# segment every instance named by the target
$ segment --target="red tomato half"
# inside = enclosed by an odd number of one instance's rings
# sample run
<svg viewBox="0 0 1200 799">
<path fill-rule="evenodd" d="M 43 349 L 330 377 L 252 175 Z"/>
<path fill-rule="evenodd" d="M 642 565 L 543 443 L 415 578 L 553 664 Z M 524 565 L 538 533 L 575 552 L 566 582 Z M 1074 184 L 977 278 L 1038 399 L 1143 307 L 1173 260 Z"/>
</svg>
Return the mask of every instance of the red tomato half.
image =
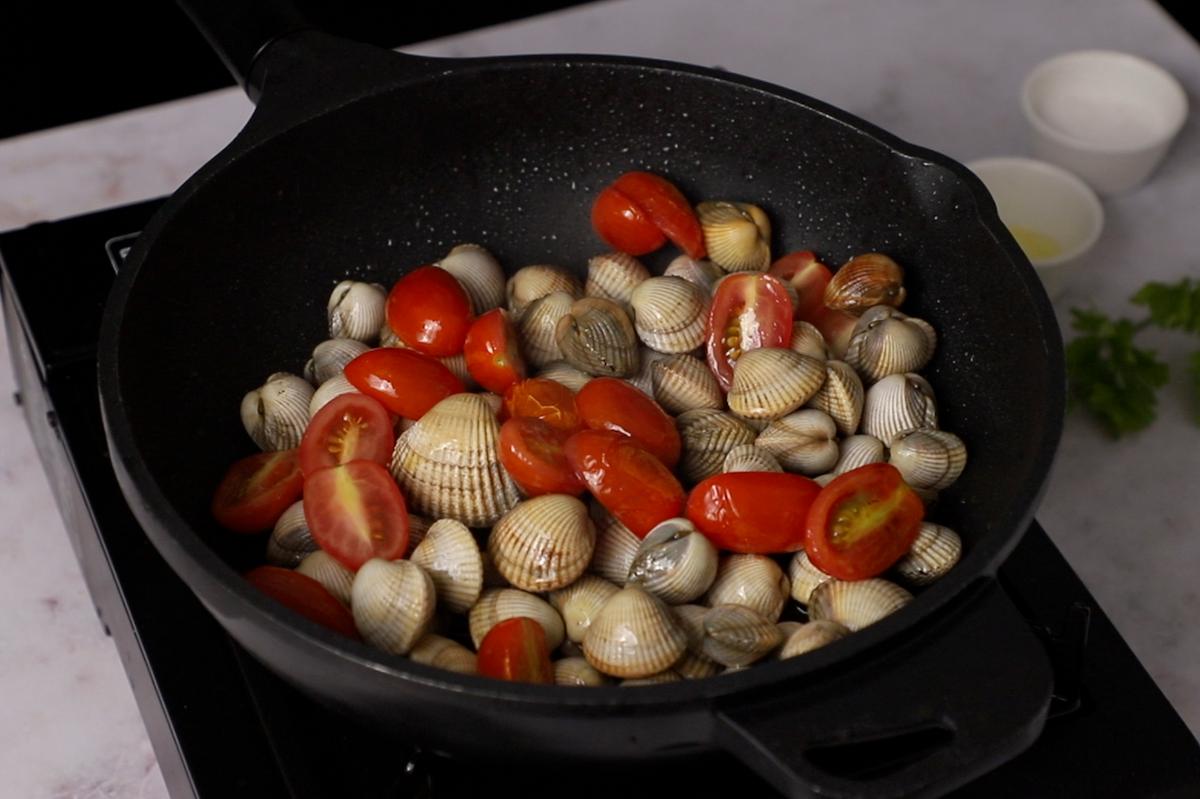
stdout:
<svg viewBox="0 0 1200 799">
<path fill-rule="evenodd" d="M 296 449 L 283 451 L 263 452 L 238 460 L 229 468 L 215 492 L 211 507 L 212 515 L 222 527 L 239 533 L 256 533 L 270 529 L 285 509 L 300 498 L 303 480 Z"/>
<path fill-rule="evenodd" d="M 380 401 L 389 411 L 405 418 L 416 420 L 445 397 L 465 391 L 463 383 L 440 362 L 412 350 L 394 347 L 385 347 L 370 350 L 357 357 L 345 366 L 344 373 L 348 381 L 360 391 Z"/>
<path fill-rule="evenodd" d="M 904 481 L 895 466 L 876 462 L 839 475 L 820 491 L 809 512 L 804 547 L 813 565 L 838 579 L 857 580 L 874 577 L 884 572 L 908 552 L 919 532 L 924 513 L 923 502 Z"/>
<path fill-rule="evenodd" d="M 246 573 L 245 579 L 263 593 L 303 616 L 336 632 L 356 640 L 360 639 L 351 612 L 322 585 L 314 579 L 293 570 L 274 566 L 260 566 Z"/>
<path fill-rule="evenodd" d="M 640 538 L 645 536 L 655 525 L 667 519 L 679 516 L 683 506 L 684 492 L 677 479 L 660 460 L 626 436 L 612 431 L 584 430 L 573 435 L 567 442 L 565 450 L 569 462 L 597 500 L 616 518 Z"/>
<path fill-rule="evenodd" d="M 614 431 L 628 436 L 657 457 L 670 469 L 678 463 L 681 450 L 681 440 L 672 418 L 651 398 L 625 381 L 615 378 L 602 377 L 589 380 L 574 398 L 583 423 L 590 429 Z"/>
<path fill-rule="evenodd" d="M 665 245 L 666 237 L 642 209 L 628 197 L 611 186 L 601 191 L 594 202 L 591 212 L 592 225 L 597 234 L 610 246 L 619 251 L 634 255 L 643 255 L 654 251 Z"/>
<path fill-rule="evenodd" d="M 511 385 L 525 378 L 525 365 L 519 351 L 516 334 L 504 310 L 496 308 L 478 317 L 471 326 L 464 345 L 464 353 L 468 371 L 474 380 L 487 390 L 503 395 Z"/>
<path fill-rule="evenodd" d="M 302 473 L 307 476 L 320 469 L 356 460 L 368 460 L 386 465 L 390 460 L 395 441 L 391 417 L 381 403 L 365 394 L 347 393 L 336 397 L 319 410 L 311 419 L 301 442 L 299 458 Z"/>
<path fill-rule="evenodd" d="M 379 464 L 369 461 L 356 461 L 316 471 L 305 479 L 303 493 L 305 517 L 313 537 L 320 547 L 348 568 L 355 571 L 370 558 L 397 559 L 405 552 L 408 539 L 408 516 L 403 495 L 387 470 Z"/>
<path fill-rule="evenodd" d="M 844 311 L 829 309 L 824 304 L 824 292 L 833 275 L 828 267 L 816 259 L 812 252 L 804 251 L 785 255 L 774 263 L 768 273 L 790 284 L 797 292 L 798 302 L 795 308 L 794 317 L 812 324 L 817 327 L 836 356 L 840 357 L 844 354 L 857 317 Z"/>
<path fill-rule="evenodd" d="M 731 387 L 734 363 L 743 352 L 755 348 L 788 347 L 790 343 L 793 314 L 791 301 L 785 288 L 778 278 L 763 274 L 746 272 L 731 274 L 719 282 L 710 308 L 706 332 L 707 361 L 724 391 Z"/>
<path fill-rule="evenodd" d="M 565 455 L 564 446 L 571 433 L 555 429 L 541 419 L 513 417 L 500 427 L 499 457 L 501 464 L 526 495 L 531 497 L 551 493 L 578 495 L 585 490 Z"/>
<path fill-rule="evenodd" d="M 802 548 L 805 538 L 806 523 L 810 507 L 821 489 L 815 481 L 796 474 L 744 472 L 722 474 L 704 480 L 695 486 L 688 498 L 686 516 L 718 548 L 735 552 L 764 554 L 796 551 Z"/>
<path fill-rule="evenodd" d="M 528 617 L 514 617 L 499 622 L 490 629 L 481 641 L 478 649 L 477 668 L 480 675 L 508 681 L 547 684 L 554 684 L 555 680 L 544 629 L 536 620 Z"/>
<path fill-rule="evenodd" d="M 433 266 L 422 266 L 401 277 L 393 287 L 387 298 L 386 313 L 389 326 L 406 345 L 419 352 L 435 357 L 445 357 L 461 353 L 473 314 L 470 299 L 455 277 L 443 269 Z"/>
<path fill-rule="evenodd" d="M 556 429 L 568 432 L 574 432 L 582 426 L 576 404 L 575 394 L 567 387 L 556 381 L 544 378 L 531 378 L 515 384 L 505 393 L 503 409 L 507 417 L 541 419 Z"/>
<path fill-rule="evenodd" d="M 661 176 L 647 172 L 634 171 L 623 174 L 612 186 L 639 207 L 663 234 L 690 257 L 696 259 L 704 258 L 707 254 L 701 226 L 691 205 L 675 185 Z"/>
</svg>

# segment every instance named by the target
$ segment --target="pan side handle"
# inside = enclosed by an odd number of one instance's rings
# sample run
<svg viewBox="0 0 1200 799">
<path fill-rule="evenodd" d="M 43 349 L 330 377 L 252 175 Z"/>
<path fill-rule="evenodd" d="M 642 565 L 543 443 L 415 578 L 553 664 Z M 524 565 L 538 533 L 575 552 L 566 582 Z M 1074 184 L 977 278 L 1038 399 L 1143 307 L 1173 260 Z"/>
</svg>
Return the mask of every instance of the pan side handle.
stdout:
<svg viewBox="0 0 1200 799">
<path fill-rule="evenodd" d="M 1042 730 L 1053 688 L 1053 673 L 1044 647 L 994 580 L 989 583 L 949 620 L 945 635 L 928 635 L 852 667 L 833 681 L 820 681 L 819 690 L 781 687 L 776 694 L 717 709 L 717 742 L 789 797 L 886 797 L 939 796 L 995 768 L 1030 746 Z"/>
</svg>

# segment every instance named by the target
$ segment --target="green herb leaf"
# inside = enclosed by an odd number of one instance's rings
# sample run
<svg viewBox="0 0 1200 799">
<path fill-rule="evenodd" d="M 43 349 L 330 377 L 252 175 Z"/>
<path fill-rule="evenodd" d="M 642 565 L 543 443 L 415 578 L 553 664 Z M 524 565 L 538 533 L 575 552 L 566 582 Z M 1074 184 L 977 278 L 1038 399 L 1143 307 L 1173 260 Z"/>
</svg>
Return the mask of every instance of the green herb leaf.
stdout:
<svg viewBox="0 0 1200 799">
<path fill-rule="evenodd" d="M 1151 282 L 1142 287 L 1131 299 L 1133 303 L 1147 307 L 1153 323 L 1165 329 L 1180 330 L 1200 334 L 1200 282 L 1194 282 L 1189 278 L 1185 278 L 1173 284 Z"/>
</svg>

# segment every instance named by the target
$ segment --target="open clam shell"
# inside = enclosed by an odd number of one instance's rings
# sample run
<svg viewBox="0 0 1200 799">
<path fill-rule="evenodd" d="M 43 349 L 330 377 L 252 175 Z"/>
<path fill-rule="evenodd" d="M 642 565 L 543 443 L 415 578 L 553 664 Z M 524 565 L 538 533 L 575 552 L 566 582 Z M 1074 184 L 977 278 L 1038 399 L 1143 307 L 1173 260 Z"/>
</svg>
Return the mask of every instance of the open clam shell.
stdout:
<svg viewBox="0 0 1200 799">
<path fill-rule="evenodd" d="M 609 684 L 611 680 L 591 666 L 583 656 L 574 656 L 556 660 L 553 664 L 556 685 L 571 686 L 600 686 Z"/>
<path fill-rule="evenodd" d="M 431 525 L 423 539 L 411 554 L 411 560 L 426 570 L 433 581 L 441 605 L 457 613 L 464 613 L 479 599 L 483 584 L 483 565 L 479 547 L 469 529 L 461 523 L 452 519 L 440 519 Z"/>
<path fill-rule="evenodd" d="M 740 605 L 718 605 L 710 609 L 703 618 L 704 634 L 701 652 L 712 660 L 725 666 L 746 666 L 764 657 L 777 647 L 782 641 L 782 634 L 775 621 L 748 607 Z"/>
<path fill-rule="evenodd" d="M 697 409 L 683 412 L 676 419 L 676 426 L 681 438 L 681 453 L 680 468 L 686 479 L 694 483 L 721 473 L 726 456 L 736 446 L 754 443 L 758 434 L 756 430 L 744 421 L 724 411 L 712 409 Z"/>
<path fill-rule="evenodd" d="M 427 631 L 432 620 L 436 603 L 436 592 L 430 576 L 419 566 L 406 560 L 388 561 L 380 559 L 371 559 L 361 566 L 354 578 L 351 594 L 351 607 L 356 626 L 366 642 L 376 647 L 395 654 L 406 654 Z"/>
<path fill-rule="evenodd" d="M 563 356 L 556 337 L 558 321 L 568 314 L 575 300 L 570 294 L 560 291 L 555 291 L 533 301 L 527 306 L 524 313 L 516 325 L 523 355 L 528 363 L 536 369 L 562 360 Z"/>
<path fill-rule="evenodd" d="M 723 468 L 723 473 L 738 472 L 782 472 L 783 469 L 776 457 L 767 450 L 756 445 L 740 445 L 729 452 L 724 461 Z"/>
<path fill-rule="evenodd" d="M 351 602 L 351 591 L 356 574 L 327 553 L 319 549 L 307 555 L 296 568 L 296 571 L 312 578 L 324 586 L 330 593 L 348 607 Z"/>
<path fill-rule="evenodd" d="M 882 442 L 872 436 L 861 434 L 847 437 L 840 442 L 838 459 L 832 469 L 833 475 L 839 475 L 868 464 L 885 462 L 887 458 L 886 449 Z"/>
<path fill-rule="evenodd" d="M 674 614 L 666 604 L 637 585 L 631 585 L 622 589 L 608 601 L 587 629 L 582 642 L 585 656 L 590 664 L 602 673 L 621 678 L 645 678 L 669 669 L 687 649 L 687 638 Z"/>
<path fill-rule="evenodd" d="M 370 349 L 369 345 L 355 339 L 343 338 L 334 338 L 322 342 L 313 349 L 311 358 L 305 368 L 305 377 L 315 386 L 319 386 L 337 375 L 341 375 L 346 364 Z"/>
<path fill-rule="evenodd" d="M 890 447 L 898 433 L 914 429 L 933 429 L 937 427 L 937 410 L 932 388 L 924 378 L 914 372 L 901 375 L 890 375 L 883 378 L 869 388 L 866 393 L 861 423 L 861 432 L 875 437 Z"/>
<path fill-rule="evenodd" d="M 843 361 L 829 360 L 825 362 L 826 378 L 822 386 L 807 403 L 807 407 L 814 408 L 825 412 L 835 421 L 839 433 L 844 436 L 852 436 L 857 430 L 860 423 L 864 402 L 865 394 L 863 383 L 853 367 Z"/>
<path fill-rule="evenodd" d="M 726 402 L 717 380 L 705 362 L 691 354 L 676 354 L 652 361 L 651 369 L 653 397 L 668 413 L 677 414 L 700 408 L 723 409 Z"/>
<path fill-rule="evenodd" d="M 810 618 L 814 620 L 824 619 L 837 622 L 853 632 L 873 624 L 912 601 L 913 597 L 907 590 L 889 581 L 877 578 L 855 581 L 830 580 L 815 587 L 810 595 L 808 607 Z"/>
<path fill-rule="evenodd" d="M 916 489 L 939 491 L 954 483 L 965 468 L 967 457 L 965 445 L 959 437 L 949 432 L 937 430 L 912 430 L 899 433 L 893 438 L 888 462 L 897 468 L 906 483 Z"/>
<path fill-rule="evenodd" d="M 508 279 L 506 289 L 507 305 L 514 319 L 519 319 L 530 304 L 544 296 L 557 291 L 565 292 L 573 298 L 579 298 L 583 293 L 583 288 L 578 279 L 568 271 L 557 266 L 538 264 L 521 268 Z"/>
<path fill-rule="evenodd" d="M 556 340 L 563 359 L 585 372 L 600 376 L 627 377 L 637 373 L 640 363 L 637 337 L 633 324 L 625 310 L 613 301 L 593 297 L 576 301 L 571 307 L 569 313 L 557 320 Z"/>
<path fill-rule="evenodd" d="M 717 574 L 705 598 L 705 603 L 712 607 L 730 604 L 748 607 L 766 617 L 773 623 L 779 619 L 790 590 L 790 581 L 773 559 L 763 555 L 738 553 L 721 556 Z"/>
<path fill-rule="evenodd" d="M 409 653 L 410 659 L 416 662 L 464 674 L 477 674 L 477 657 L 475 653 L 456 641 L 433 633 L 427 633 L 413 646 Z"/>
<path fill-rule="evenodd" d="M 495 567 L 515 587 L 534 592 L 550 591 L 570 585 L 587 569 L 595 547 L 596 531 L 584 503 L 575 497 L 563 494 L 547 494 L 522 501 L 497 521 L 491 532 L 488 547 Z"/>
<path fill-rule="evenodd" d="M 657 351 L 671 354 L 691 352 L 703 344 L 707 323 L 709 299 L 704 290 L 680 277 L 662 276 L 645 279 L 632 293 L 630 303 L 634 313 L 634 324 L 638 338 L 647 346 Z"/>
<path fill-rule="evenodd" d="M 501 621 L 522 616 L 532 618 L 542 626 L 546 636 L 547 645 L 550 650 L 558 649 L 566 636 L 562 617 L 548 602 L 533 594 L 514 588 L 485 589 L 478 602 L 470 609 L 468 616 L 469 632 L 476 649 L 493 626 Z"/>
<path fill-rule="evenodd" d="M 860 314 L 872 307 L 880 305 L 898 307 L 905 299 L 906 293 L 903 283 L 903 270 L 892 258 L 879 253 L 867 253 L 853 257 L 834 274 L 825 289 L 824 302 L 828 308 Z"/>
<path fill-rule="evenodd" d="M 779 653 L 780 658 L 796 657 L 824 646 L 848 635 L 850 631 L 842 625 L 834 621 L 817 619 L 802 625 L 797 630 L 787 637 L 782 646 Z"/>
<path fill-rule="evenodd" d="M 807 605 L 812 591 L 819 585 L 835 578 L 818 569 L 811 562 L 806 552 L 802 550 L 795 553 L 790 561 L 788 573 L 790 582 L 790 590 L 792 598 L 803 605 Z"/>
<path fill-rule="evenodd" d="M 936 334 L 932 326 L 923 320 L 908 316 L 889 306 L 876 306 L 866 311 L 855 326 L 843 359 L 856 370 L 866 383 L 872 383 L 888 375 L 919 371 L 928 363 L 936 346 Z"/>
<path fill-rule="evenodd" d="M 720 201 L 707 201 L 696 205 L 696 212 L 701 226 L 709 259 L 727 272 L 750 271 L 766 271 L 771 263 L 770 243 L 771 229 L 768 217 L 761 208 L 747 203 Z"/>
<path fill-rule="evenodd" d="M 819 391 L 826 379 L 825 362 L 790 350 L 774 348 L 758 348 L 743 353 L 734 366 L 733 379 L 727 398 L 730 409 L 740 417 L 757 420 L 776 420 L 801 407 Z"/>
<path fill-rule="evenodd" d="M 808 475 L 816 475 L 828 471 L 837 461 L 839 453 L 836 422 L 827 414 L 817 409 L 804 409 L 787 415 L 770 423 L 756 438 L 755 444 L 775 456 L 784 469 Z"/>
<path fill-rule="evenodd" d="M 712 295 L 715 284 L 725 273 L 722 269 L 708 260 L 698 260 L 684 254 L 673 259 L 663 272 L 664 276 L 680 277 L 696 285 L 703 290 L 706 295 Z"/>
<path fill-rule="evenodd" d="M 565 625 L 567 638 L 574 642 L 581 642 L 585 632 L 601 609 L 620 589 L 619 585 L 596 575 L 584 575 L 566 587 L 553 591 L 549 595 L 549 602 L 561 615 Z"/>
<path fill-rule="evenodd" d="M 268 563 L 287 568 L 294 568 L 309 554 L 319 550 L 319 546 L 313 538 L 305 517 L 302 500 L 298 500 L 287 508 L 278 518 L 267 543 L 266 558 Z"/>
<path fill-rule="evenodd" d="M 243 425 L 252 440 L 264 451 L 281 451 L 298 447 L 309 420 L 309 407 L 314 390 L 308 381 L 296 375 L 281 372 L 270 375 L 262 386 L 247 393 L 243 398 L 240 409 Z"/>
<path fill-rule="evenodd" d="M 693 601 L 703 595 L 711 585 L 717 573 L 718 555 L 716 547 L 685 518 L 668 519 L 654 527 L 642 541 L 629 570 L 627 583 L 636 583 L 669 604 L 681 604 Z"/>
<path fill-rule="evenodd" d="M 328 330 L 330 338 L 348 338 L 370 343 L 375 341 L 385 320 L 386 291 L 381 285 L 349 280 L 338 282 L 332 292 L 327 303 Z"/>
<path fill-rule="evenodd" d="M 959 561 L 962 551 L 962 542 L 957 533 L 947 527 L 923 521 L 917 537 L 908 553 L 894 565 L 895 572 L 907 583 L 916 586 L 926 585 L 943 577 Z"/>
<path fill-rule="evenodd" d="M 608 299 L 628 307 L 635 290 L 640 283 L 650 278 L 650 271 L 634 256 L 619 252 L 612 252 L 593 257 L 588 262 L 585 296 Z"/>
<path fill-rule="evenodd" d="M 465 243 L 453 247 L 446 256 L 433 264 L 452 274 L 460 283 L 471 302 L 473 313 L 478 316 L 505 303 L 506 278 L 502 267 L 489 251 L 477 244 Z"/>
</svg>

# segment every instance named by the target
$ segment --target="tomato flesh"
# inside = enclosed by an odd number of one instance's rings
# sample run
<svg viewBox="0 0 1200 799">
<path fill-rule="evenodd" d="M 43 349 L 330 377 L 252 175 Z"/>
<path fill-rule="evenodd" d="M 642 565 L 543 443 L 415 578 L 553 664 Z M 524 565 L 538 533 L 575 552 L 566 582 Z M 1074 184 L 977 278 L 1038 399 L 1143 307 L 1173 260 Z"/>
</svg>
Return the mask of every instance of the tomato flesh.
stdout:
<svg viewBox="0 0 1200 799">
<path fill-rule="evenodd" d="M 614 431 L 628 436 L 661 460 L 669 469 L 678 463 L 681 451 L 681 439 L 673 420 L 655 401 L 625 381 L 615 378 L 594 378 L 584 385 L 575 398 L 583 424 L 590 429 Z"/>
<path fill-rule="evenodd" d="M 319 582 L 312 578 L 290 569 L 267 565 L 255 568 L 245 574 L 245 579 L 259 590 L 292 610 L 315 622 L 352 639 L 360 640 L 351 612 Z"/>
<path fill-rule="evenodd" d="M 508 418 L 531 418 L 540 419 L 556 429 L 568 432 L 573 432 L 581 428 L 582 424 L 577 407 L 575 394 L 567 387 L 556 381 L 545 378 L 531 378 L 512 385 L 505 394 L 503 410 Z"/>
<path fill-rule="evenodd" d="M 525 377 L 525 365 L 518 348 L 516 334 L 504 310 L 496 308 L 478 317 L 472 324 L 465 340 L 464 351 L 467 368 L 473 379 L 487 390 L 502 395 L 514 384 Z"/>
<path fill-rule="evenodd" d="M 528 617 L 514 617 L 499 622 L 488 631 L 478 647 L 477 668 L 480 675 L 508 681 L 544 684 L 555 684 L 554 673 L 544 629 L 536 620 Z"/>
<path fill-rule="evenodd" d="M 591 221 L 594 230 L 608 245 L 617 250 L 632 255 L 643 255 L 654 251 L 665 245 L 666 237 L 643 210 L 627 196 L 611 186 L 601 191 L 594 202 L 591 212 Z"/>
<path fill-rule="evenodd" d="M 464 385 L 445 365 L 416 351 L 394 347 L 371 349 L 349 362 L 344 369 L 344 375 L 355 388 L 379 401 L 391 412 L 405 418 L 416 420 L 445 397 L 465 391 Z"/>
<path fill-rule="evenodd" d="M 925 509 L 921 500 L 891 464 L 875 463 L 841 474 L 823 488 L 810 509 L 807 521 L 804 547 L 813 565 L 838 579 L 857 580 L 879 576 L 908 552 L 919 532 Z"/>
<path fill-rule="evenodd" d="M 391 419 L 386 409 L 376 400 L 364 394 L 348 393 L 336 397 L 319 410 L 311 419 L 302 439 L 299 456 L 301 472 L 307 476 L 319 469 L 357 460 L 369 460 L 386 465 L 390 460 L 395 441 Z"/>
<path fill-rule="evenodd" d="M 641 539 L 661 521 L 679 516 L 683 508 L 684 492 L 677 479 L 661 461 L 627 436 L 608 430 L 585 430 L 574 434 L 566 443 L 565 453 L 576 474 L 601 504 L 619 521 Z"/>
<path fill-rule="evenodd" d="M 792 286 L 798 296 L 794 311 L 795 318 L 811 322 L 816 312 L 824 309 L 824 290 L 833 275 L 828 267 L 817 259 L 812 251 L 797 251 L 785 255 L 775 261 L 768 271 L 769 274 Z"/>
<path fill-rule="evenodd" d="M 662 177 L 653 173 L 636 171 L 622 174 L 613 185 L 614 189 L 627 197 L 644 212 L 663 235 L 692 258 L 701 259 L 707 255 L 702 229 L 692 206 L 674 184 Z"/>
<path fill-rule="evenodd" d="M 240 533 L 257 533 L 270 529 L 285 510 L 301 496 L 303 480 L 296 449 L 258 453 L 239 460 L 230 466 L 216 490 L 211 506 L 212 515 L 223 528 Z"/>
<path fill-rule="evenodd" d="M 379 464 L 369 461 L 355 461 L 316 471 L 305 478 L 303 488 L 305 518 L 314 539 L 323 550 L 354 572 L 370 558 L 396 559 L 401 557 L 406 549 L 408 538 L 408 515 L 403 495 L 387 470 Z"/>
<path fill-rule="evenodd" d="M 499 458 L 502 465 L 526 496 L 532 497 L 550 493 L 580 495 L 585 488 L 565 456 L 564 446 L 571 433 L 556 429 L 540 419 L 515 417 L 508 420 L 500 427 Z"/>
<path fill-rule="evenodd" d="M 735 552 L 765 554 L 797 551 L 803 547 L 809 510 L 821 489 L 815 481 L 796 474 L 744 472 L 720 474 L 702 481 L 694 487 L 688 498 L 686 516 L 718 548 Z"/>
<path fill-rule="evenodd" d="M 728 391 L 731 385 L 734 365 L 743 352 L 755 348 L 788 347 L 790 343 L 793 316 L 792 303 L 782 282 L 776 277 L 759 273 L 734 273 L 722 279 L 716 289 L 709 313 L 706 332 L 707 361 L 723 390 Z"/>
<path fill-rule="evenodd" d="M 432 357 L 447 357 L 461 352 L 471 323 L 472 309 L 468 295 L 454 276 L 439 267 L 426 265 L 419 267 L 400 278 L 389 293 L 386 305 L 386 315 L 389 326 L 408 347 Z"/>
</svg>

